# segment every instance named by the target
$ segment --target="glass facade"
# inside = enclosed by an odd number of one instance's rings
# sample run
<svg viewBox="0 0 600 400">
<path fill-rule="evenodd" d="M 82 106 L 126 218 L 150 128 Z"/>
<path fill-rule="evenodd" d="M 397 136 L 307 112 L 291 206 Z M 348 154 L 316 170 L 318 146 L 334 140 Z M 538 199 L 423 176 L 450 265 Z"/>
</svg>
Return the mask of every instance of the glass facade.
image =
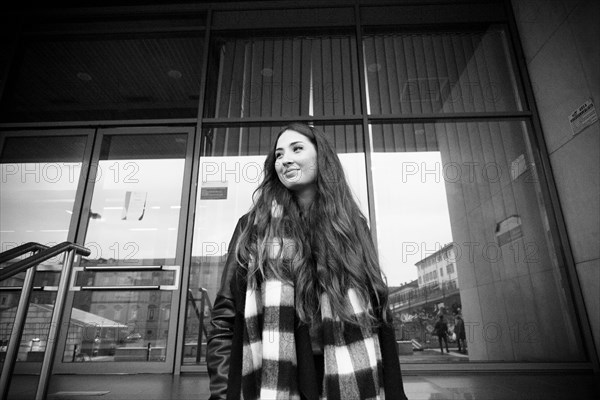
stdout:
<svg viewBox="0 0 600 400">
<path fill-rule="evenodd" d="M 539 179 L 527 133 L 527 124 L 520 121 L 491 121 L 487 122 L 373 125 L 374 138 L 387 130 L 396 140 L 373 154 L 373 167 L 377 170 L 394 170 L 390 175 L 374 174 L 379 251 L 384 270 L 394 282 L 406 282 L 391 293 L 397 335 L 401 340 L 410 341 L 419 351 L 419 361 L 439 361 L 439 344 L 433 330 L 438 315 L 445 315 L 451 332 L 450 343 L 452 361 L 576 361 L 584 358 L 583 346 L 574 338 L 575 321 L 570 302 L 563 289 L 564 266 L 559 265 L 557 252 L 549 235 L 548 217 L 539 186 Z M 455 318 L 462 315 L 466 329 L 467 352 L 456 352 Z M 417 135 L 426 136 L 417 147 Z M 412 354 L 405 358 L 410 363 Z"/>
<path fill-rule="evenodd" d="M 431 6 L 349 7 L 252 10 L 204 10 L 182 17 L 182 12 L 153 17 L 122 17 L 124 21 L 40 21 L 18 46 L 0 102 L 1 206 L 0 228 L 2 251 L 28 241 L 47 243 L 73 239 L 89 247 L 93 254 L 77 261 L 70 287 L 65 332 L 60 336 L 61 372 L 129 371 L 144 372 L 198 371 L 205 363 L 208 322 L 236 221 L 251 208 L 253 192 L 261 180 L 264 160 L 280 127 L 296 119 L 322 127 L 340 156 L 350 187 L 370 224 L 390 290 L 390 301 L 402 363 L 543 363 L 587 361 L 558 233 L 550 221 L 552 206 L 539 160 L 540 149 L 514 54 L 512 34 L 500 1 L 466 6 L 443 4 L 433 13 Z M 7 342 L 21 281 L 17 277 L 0 291 L 0 347 Z M 49 316 L 53 302 L 52 291 L 35 290 L 26 330 Z M 40 329 L 23 339 L 19 361 L 38 361 L 46 342 Z M 438 315 L 445 315 L 450 327 L 450 355 L 442 354 L 432 328 Z M 48 288 L 56 284 L 55 262 L 38 268 L 35 285 Z M 466 326 L 466 351 L 458 352 L 454 331 L 458 314 Z M 46 131 L 59 124 L 65 131 Z"/>
</svg>

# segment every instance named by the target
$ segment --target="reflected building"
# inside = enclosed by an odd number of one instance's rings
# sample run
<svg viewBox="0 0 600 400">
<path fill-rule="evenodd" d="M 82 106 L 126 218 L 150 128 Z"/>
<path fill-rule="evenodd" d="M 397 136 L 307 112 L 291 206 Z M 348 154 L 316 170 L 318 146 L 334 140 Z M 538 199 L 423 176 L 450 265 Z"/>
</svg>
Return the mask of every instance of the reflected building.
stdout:
<svg viewBox="0 0 600 400">
<path fill-rule="evenodd" d="M 454 322 L 454 315 L 461 313 L 461 303 L 460 292 L 455 265 L 456 261 L 454 243 L 448 243 L 438 250 L 420 260 L 416 264 L 418 279 L 403 285 L 390 289 L 390 307 L 394 315 L 394 321 L 397 337 L 401 340 L 412 340 L 416 349 L 432 346 L 436 348 L 437 342 L 432 333 L 438 315 L 442 314 L 446 316 L 451 330 Z"/>
</svg>

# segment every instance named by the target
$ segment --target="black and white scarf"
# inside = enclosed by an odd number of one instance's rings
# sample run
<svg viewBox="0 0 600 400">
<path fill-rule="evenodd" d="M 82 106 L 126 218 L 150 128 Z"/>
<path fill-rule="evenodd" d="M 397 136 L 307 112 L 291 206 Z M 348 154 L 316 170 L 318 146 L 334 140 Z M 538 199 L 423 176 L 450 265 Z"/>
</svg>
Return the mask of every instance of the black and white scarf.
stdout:
<svg viewBox="0 0 600 400">
<path fill-rule="evenodd" d="M 293 285 L 267 274 L 261 284 L 254 289 L 248 284 L 244 311 L 245 323 L 243 336 L 242 387 L 241 400 L 258 400 L 301 399 L 297 385 L 298 378 L 295 333 L 296 318 Z M 333 314 L 327 294 L 321 296 L 321 310 L 325 365 L 322 400 L 384 400 L 382 360 L 377 332 L 371 329 L 348 323 L 344 324 Z M 354 290 L 350 288 L 348 295 L 353 310 L 358 319 L 364 318 L 366 312 Z"/>
</svg>

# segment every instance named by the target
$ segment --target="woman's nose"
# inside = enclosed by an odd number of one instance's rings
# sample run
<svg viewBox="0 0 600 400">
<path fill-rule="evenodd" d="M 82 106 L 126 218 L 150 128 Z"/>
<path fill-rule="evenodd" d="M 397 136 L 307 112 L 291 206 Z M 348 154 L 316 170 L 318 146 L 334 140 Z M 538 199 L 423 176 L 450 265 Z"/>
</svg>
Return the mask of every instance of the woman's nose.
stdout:
<svg viewBox="0 0 600 400">
<path fill-rule="evenodd" d="M 288 165 L 292 163 L 292 161 L 288 155 L 285 154 L 281 156 L 281 160 L 280 160 L 283 165 Z"/>
</svg>

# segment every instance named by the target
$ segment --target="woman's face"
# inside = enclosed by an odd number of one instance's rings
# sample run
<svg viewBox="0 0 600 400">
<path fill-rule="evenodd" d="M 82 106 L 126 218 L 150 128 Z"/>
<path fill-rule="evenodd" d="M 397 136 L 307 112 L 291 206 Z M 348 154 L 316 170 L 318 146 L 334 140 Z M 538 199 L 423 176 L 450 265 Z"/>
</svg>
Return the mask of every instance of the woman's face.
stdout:
<svg viewBox="0 0 600 400">
<path fill-rule="evenodd" d="M 317 173 L 317 152 L 315 147 L 307 137 L 293 130 L 286 130 L 280 136 L 276 144 L 275 157 L 275 169 L 280 180 L 284 186 L 298 194 L 303 191 L 309 190 L 314 192 L 314 185 L 316 181 Z"/>
</svg>

